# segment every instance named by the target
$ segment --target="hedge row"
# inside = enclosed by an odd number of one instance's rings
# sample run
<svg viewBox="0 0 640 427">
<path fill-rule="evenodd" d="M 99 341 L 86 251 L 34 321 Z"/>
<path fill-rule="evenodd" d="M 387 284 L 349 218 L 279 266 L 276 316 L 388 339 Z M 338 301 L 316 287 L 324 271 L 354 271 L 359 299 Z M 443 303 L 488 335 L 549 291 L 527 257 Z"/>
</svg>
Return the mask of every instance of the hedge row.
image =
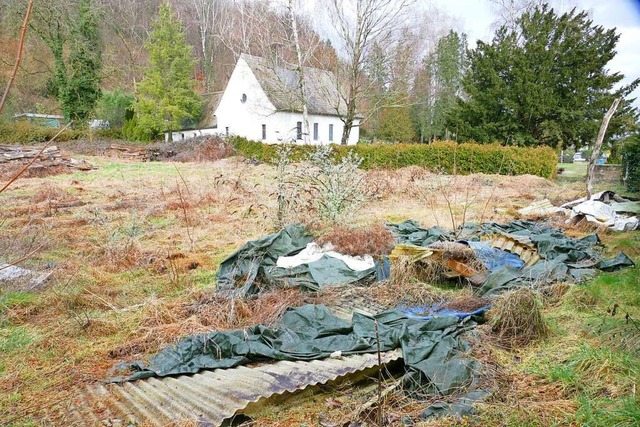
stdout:
<svg viewBox="0 0 640 427">
<path fill-rule="evenodd" d="M 631 192 L 640 192 L 640 137 L 637 136 L 625 143 L 622 154 L 623 166 L 623 175 L 625 178 L 625 185 L 627 190 Z"/>
<path fill-rule="evenodd" d="M 61 129 L 40 126 L 24 121 L 12 122 L 0 121 L 0 143 L 5 144 L 23 144 L 42 143 L 48 141 L 58 133 Z M 66 129 L 55 139 L 58 142 L 81 139 L 85 134 L 81 131 Z"/>
<path fill-rule="evenodd" d="M 380 168 L 395 169 L 412 165 L 420 166 L 432 170 L 452 174 L 465 174 L 478 173 L 512 175 L 530 174 L 550 178 L 555 174 L 557 163 L 557 154 L 551 147 L 540 147 L 530 148 L 501 146 L 496 144 L 486 145 L 471 143 L 458 144 L 450 141 L 427 144 L 361 144 L 354 146 L 333 146 L 337 161 L 352 150 L 364 159 L 361 166 L 365 169 Z M 270 145 L 244 139 L 240 137 L 233 137 L 229 140 L 238 153 L 247 158 L 252 158 L 272 164 L 277 157 L 277 145 Z M 304 160 L 315 148 L 315 146 L 293 146 L 291 156 L 294 161 Z"/>
</svg>

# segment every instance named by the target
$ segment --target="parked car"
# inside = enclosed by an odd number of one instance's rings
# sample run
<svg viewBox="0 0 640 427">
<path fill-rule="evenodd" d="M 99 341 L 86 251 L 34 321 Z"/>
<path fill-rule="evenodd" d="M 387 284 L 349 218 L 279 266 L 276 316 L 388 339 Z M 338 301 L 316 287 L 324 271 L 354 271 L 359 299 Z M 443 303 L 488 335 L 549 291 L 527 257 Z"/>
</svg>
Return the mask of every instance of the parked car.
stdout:
<svg viewBox="0 0 640 427">
<path fill-rule="evenodd" d="M 581 153 L 576 153 L 575 155 L 574 153 L 573 160 L 575 162 L 585 162 L 588 160 L 584 158 Z"/>
</svg>

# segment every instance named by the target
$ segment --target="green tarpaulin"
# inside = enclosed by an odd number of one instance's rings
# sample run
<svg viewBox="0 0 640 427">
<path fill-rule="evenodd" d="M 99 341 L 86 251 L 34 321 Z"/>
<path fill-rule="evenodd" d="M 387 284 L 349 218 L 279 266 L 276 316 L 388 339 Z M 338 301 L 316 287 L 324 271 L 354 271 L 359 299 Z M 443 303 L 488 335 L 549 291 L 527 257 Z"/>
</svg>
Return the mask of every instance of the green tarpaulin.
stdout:
<svg viewBox="0 0 640 427">
<path fill-rule="evenodd" d="M 622 252 L 612 259 L 603 259 L 600 240 L 595 233 L 578 239 L 568 237 L 560 230 L 535 221 L 518 220 L 507 224 L 487 223 L 481 224 L 469 223 L 457 232 L 458 238 L 475 242 L 486 236 L 498 234 L 516 237 L 529 237 L 542 259 L 532 266 L 520 269 L 516 269 L 506 265 L 492 270 L 477 293 L 487 296 L 493 295 L 503 291 L 523 286 L 538 286 L 560 281 L 576 282 L 592 275 L 596 270 L 611 271 L 634 265 L 633 261 Z M 436 227 L 425 229 L 419 227 L 416 222 L 410 220 L 403 223 L 387 225 L 400 243 L 407 243 L 422 246 L 427 246 L 436 241 L 453 241 L 456 237 L 456 233 L 446 231 Z"/>
<path fill-rule="evenodd" d="M 310 360 L 324 358 L 339 350 L 344 355 L 377 352 L 377 345 L 375 323 L 377 319 L 381 352 L 401 348 L 407 371 L 403 382 L 408 391 L 418 389 L 428 393 L 449 394 L 470 383 L 474 372 L 478 370 L 477 362 L 465 357 L 469 347 L 459 335 L 476 325 L 471 318 L 460 319 L 455 316 L 434 317 L 428 320 L 411 319 L 397 311 L 387 311 L 372 317 L 354 313 L 351 322 L 338 318 L 322 305 L 306 305 L 286 312 L 279 327 L 271 328 L 259 325 L 243 330 L 194 335 L 183 339 L 175 346 L 164 350 L 151 359 L 147 367 L 140 363 L 130 366 L 135 372 L 127 380 L 195 373 L 202 369 L 228 368 L 255 362 L 275 360 Z"/>
<path fill-rule="evenodd" d="M 256 294 L 265 289 L 275 286 L 297 286 L 312 290 L 318 290 L 324 286 L 336 284 L 347 284 L 375 277 L 376 272 L 375 268 L 359 271 L 352 270 L 340 259 L 324 256 L 317 261 L 308 264 L 304 264 L 291 268 L 282 268 L 275 266 L 279 257 L 292 256 L 297 254 L 305 248 L 313 239 L 301 225 L 289 225 L 282 230 L 253 241 L 248 242 L 228 257 L 221 263 L 217 275 L 217 290 L 224 295 L 245 296 Z"/>
</svg>

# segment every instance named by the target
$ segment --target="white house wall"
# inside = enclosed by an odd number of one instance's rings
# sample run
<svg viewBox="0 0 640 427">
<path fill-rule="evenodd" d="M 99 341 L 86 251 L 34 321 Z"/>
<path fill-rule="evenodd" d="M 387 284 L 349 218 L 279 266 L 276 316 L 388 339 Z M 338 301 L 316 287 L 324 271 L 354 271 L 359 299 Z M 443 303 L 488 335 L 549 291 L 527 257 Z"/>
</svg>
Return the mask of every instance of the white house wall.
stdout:
<svg viewBox="0 0 640 427">
<path fill-rule="evenodd" d="M 248 64 L 240 57 L 236 67 L 233 72 L 215 113 L 217 121 L 217 133 L 222 134 L 237 135 L 249 139 L 273 144 L 287 142 L 302 143 L 302 140 L 297 140 L 297 122 L 302 122 L 302 113 L 277 111 L 258 82 Z M 316 144 L 340 143 L 343 129 L 343 124 L 338 116 L 313 115 L 309 114 L 309 143 Z M 355 145 L 359 138 L 359 122 L 356 122 L 351 132 L 348 144 Z M 318 123 L 318 140 L 314 139 L 314 123 Z M 329 139 L 329 126 L 333 124 L 333 140 Z M 263 138 L 263 125 L 266 125 L 266 138 Z M 242 102 L 243 94 L 246 94 L 246 102 Z"/>
<path fill-rule="evenodd" d="M 217 129 L 213 128 L 206 128 L 208 129 L 203 129 L 187 130 L 172 132 L 172 137 L 173 141 L 181 141 L 200 136 L 204 136 L 215 135 L 219 133 Z M 165 142 L 169 141 L 168 140 L 168 132 L 165 132 Z"/>
</svg>

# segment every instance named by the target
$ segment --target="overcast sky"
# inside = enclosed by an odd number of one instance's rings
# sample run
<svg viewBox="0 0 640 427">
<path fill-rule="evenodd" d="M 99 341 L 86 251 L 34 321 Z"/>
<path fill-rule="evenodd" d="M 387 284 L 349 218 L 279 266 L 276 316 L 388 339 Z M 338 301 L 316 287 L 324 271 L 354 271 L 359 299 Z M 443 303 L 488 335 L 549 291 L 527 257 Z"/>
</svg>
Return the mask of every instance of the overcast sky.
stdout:
<svg viewBox="0 0 640 427">
<path fill-rule="evenodd" d="M 625 82 L 629 82 L 636 78 L 640 77 L 640 0 L 557 0 L 549 2 L 557 9 L 562 12 L 568 10 L 575 6 L 579 9 L 590 11 L 595 24 L 608 28 L 616 27 L 621 36 L 617 46 L 617 55 L 609 64 L 611 72 L 619 71 L 625 75 Z M 492 24 L 497 18 L 489 0 L 417 0 L 425 5 L 430 3 L 455 18 L 460 30 L 465 32 L 469 35 L 470 47 L 475 46 L 475 40 L 479 39 L 489 42 L 492 37 Z M 640 88 L 633 93 L 637 99 L 635 105 L 640 108 Z"/>
</svg>

